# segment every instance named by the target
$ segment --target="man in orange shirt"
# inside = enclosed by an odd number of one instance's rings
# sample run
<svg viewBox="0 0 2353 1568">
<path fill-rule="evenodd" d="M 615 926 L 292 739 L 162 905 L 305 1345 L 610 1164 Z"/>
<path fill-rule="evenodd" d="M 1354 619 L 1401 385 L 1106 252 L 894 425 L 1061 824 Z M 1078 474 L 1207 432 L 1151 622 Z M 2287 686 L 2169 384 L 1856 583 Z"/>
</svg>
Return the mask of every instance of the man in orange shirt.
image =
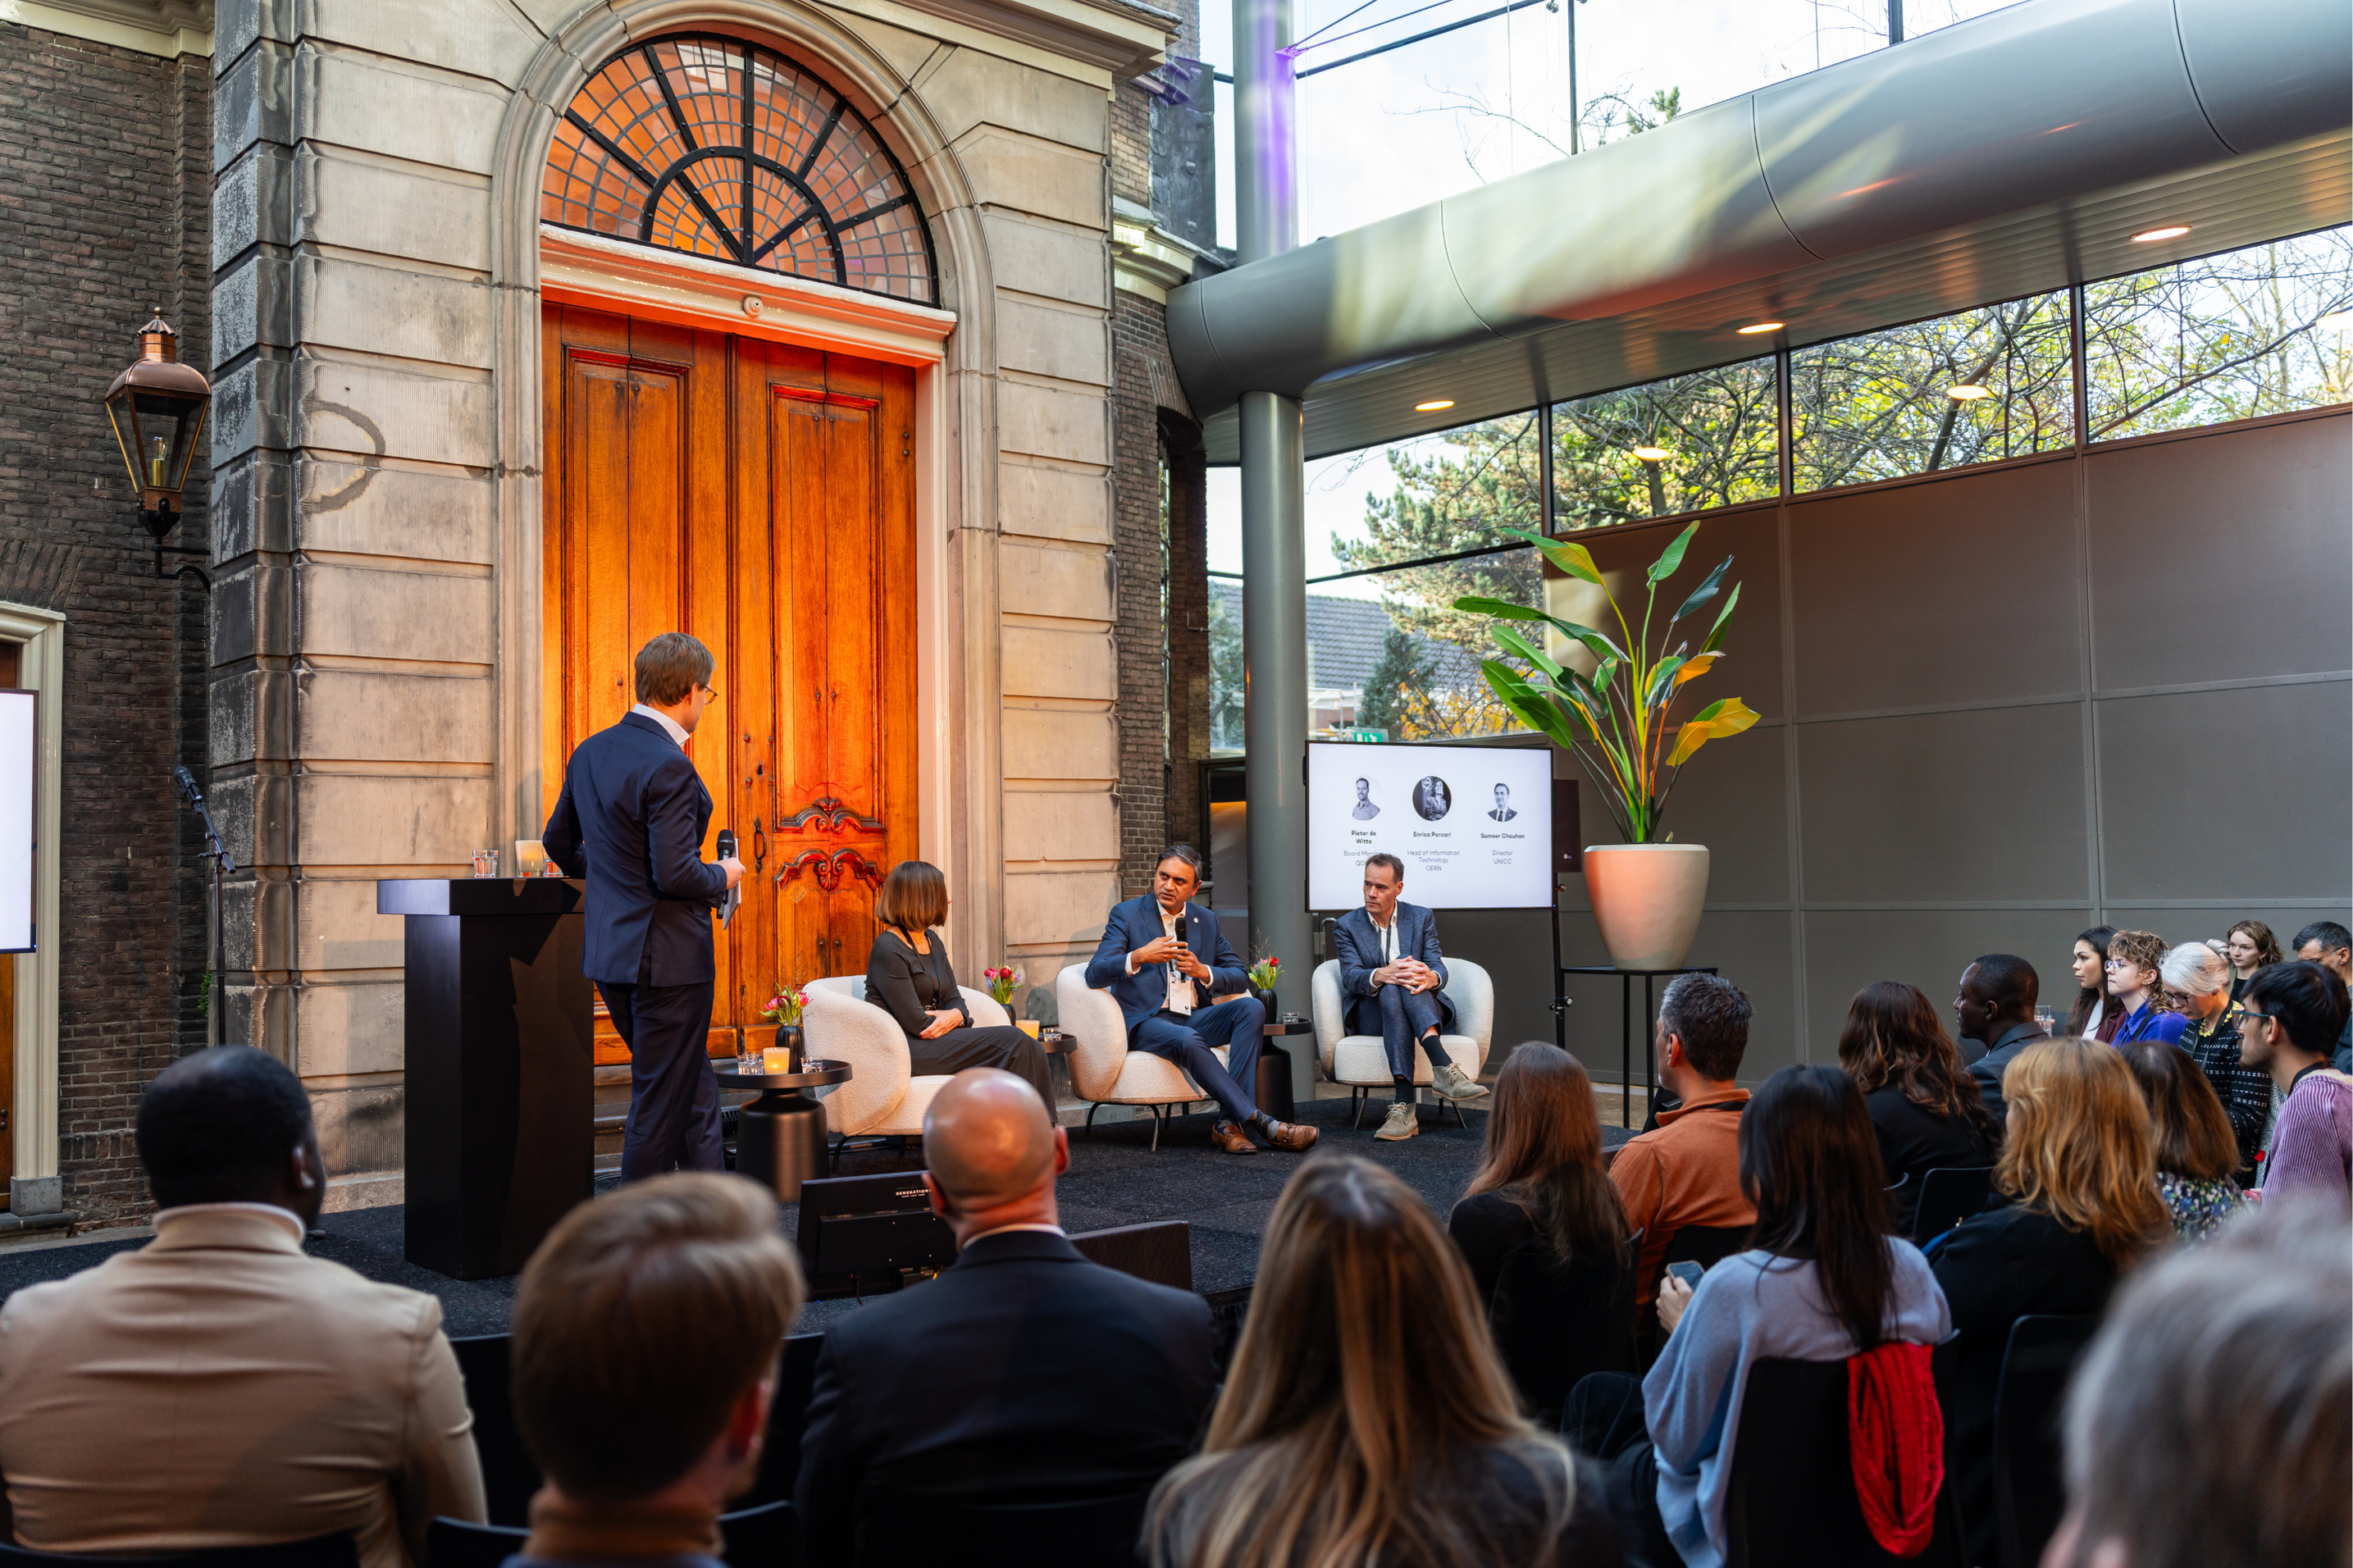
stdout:
<svg viewBox="0 0 2353 1568">
<path fill-rule="evenodd" d="M 1646 1310 L 1654 1297 L 1663 1258 L 1676 1231 L 1686 1226 L 1746 1226 L 1755 1223 L 1755 1208 L 1742 1194 L 1738 1175 L 1737 1131 L 1749 1094 L 1733 1082 L 1745 1053 L 1752 1009 L 1746 996 L 1731 983 L 1713 974 L 1691 973 L 1676 977 L 1662 998 L 1653 1048 L 1659 1082 L 1680 1104 L 1657 1113 L 1655 1127 L 1622 1146 L 1609 1168 L 1633 1228 L 1643 1232 L 1638 1265 L 1637 1306 Z"/>
</svg>

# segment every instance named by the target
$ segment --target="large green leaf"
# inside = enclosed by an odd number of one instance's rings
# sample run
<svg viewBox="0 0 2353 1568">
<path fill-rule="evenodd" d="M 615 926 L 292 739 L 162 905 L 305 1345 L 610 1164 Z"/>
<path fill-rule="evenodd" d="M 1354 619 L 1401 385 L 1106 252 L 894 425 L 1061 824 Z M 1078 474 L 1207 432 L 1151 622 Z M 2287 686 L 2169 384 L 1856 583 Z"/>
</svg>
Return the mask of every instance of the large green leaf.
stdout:
<svg viewBox="0 0 2353 1568">
<path fill-rule="evenodd" d="M 1501 661 L 1490 660 L 1482 662 L 1482 671 L 1500 700 L 1523 721 L 1566 748 L 1572 747 L 1579 737 L 1580 716 L 1572 709 L 1537 690 Z"/>
<path fill-rule="evenodd" d="M 1599 658 L 1624 659 L 1625 656 L 1604 633 L 1532 607 L 1481 596 L 1467 596 L 1455 600 L 1453 608 L 1469 613 L 1483 614 L 1504 620 L 1546 623 L 1568 637 L 1583 644 Z"/>
<path fill-rule="evenodd" d="M 1647 582 L 1653 586 L 1663 582 L 1679 569 L 1690 542 L 1702 524 L 1695 521 L 1690 524 L 1670 543 L 1647 573 Z"/>
<path fill-rule="evenodd" d="M 1732 563 L 1732 557 L 1728 556 L 1715 567 L 1676 611 L 1669 623 L 1671 626 L 1704 605 L 1716 593 Z"/>
<path fill-rule="evenodd" d="M 1507 649 L 1517 654 L 1549 675 L 1558 676 L 1562 667 L 1539 646 L 1512 627 L 1500 626 L 1492 629 L 1495 640 Z"/>
<path fill-rule="evenodd" d="M 1601 585 L 1603 581 L 1588 550 L 1581 544 L 1567 541 L 1555 540 L 1539 533 L 1519 529 L 1505 528 L 1498 531 L 1525 541 L 1534 545 L 1551 564 L 1567 574 L 1595 585 Z"/>
<path fill-rule="evenodd" d="M 1738 601 L 1742 584 L 1736 584 L 1707 637 L 1702 642 L 1701 653 L 1713 653 L 1718 650 L 1727 629 L 1728 622 Z"/>
<path fill-rule="evenodd" d="M 1673 674 L 1689 661 L 1685 658 L 1678 656 L 1662 659 L 1652 670 L 1649 683 L 1642 696 L 1643 705 L 1647 708 L 1656 707 L 1671 689 Z"/>
</svg>

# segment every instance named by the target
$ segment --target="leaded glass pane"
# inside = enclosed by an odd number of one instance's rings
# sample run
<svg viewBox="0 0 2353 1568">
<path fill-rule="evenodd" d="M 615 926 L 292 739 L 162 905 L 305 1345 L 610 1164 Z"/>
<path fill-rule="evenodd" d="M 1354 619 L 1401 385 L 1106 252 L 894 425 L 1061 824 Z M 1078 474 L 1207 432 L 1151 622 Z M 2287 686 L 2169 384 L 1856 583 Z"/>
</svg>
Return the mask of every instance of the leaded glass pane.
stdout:
<svg viewBox="0 0 2353 1568">
<path fill-rule="evenodd" d="M 581 89 L 556 128 L 543 180 L 543 221 L 928 304 L 937 301 L 929 232 L 903 171 L 868 121 L 819 79 L 780 54 L 740 40 L 711 36 L 685 36 L 655 40 L 617 55 Z"/>
</svg>

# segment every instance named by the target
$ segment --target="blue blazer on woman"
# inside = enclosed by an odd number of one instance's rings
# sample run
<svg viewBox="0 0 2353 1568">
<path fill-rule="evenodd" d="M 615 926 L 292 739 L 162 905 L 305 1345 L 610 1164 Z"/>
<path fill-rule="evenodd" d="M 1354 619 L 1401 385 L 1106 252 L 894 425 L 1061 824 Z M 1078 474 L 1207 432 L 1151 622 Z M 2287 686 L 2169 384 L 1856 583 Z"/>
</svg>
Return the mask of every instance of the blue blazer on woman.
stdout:
<svg viewBox="0 0 2353 1568">
<path fill-rule="evenodd" d="M 1160 909 L 1155 898 L 1145 895 L 1116 905 L 1108 915 L 1102 942 L 1085 973 L 1089 987 L 1109 991 L 1120 1006 L 1131 1035 L 1138 1024 L 1156 1014 L 1165 1005 L 1167 985 L 1165 968 L 1146 966 L 1131 974 L 1126 968 L 1126 955 L 1164 934 Z M 1210 983 L 1195 982 L 1199 1006 L 1207 1007 L 1211 994 L 1248 991 L 1248 977 L 1240 959 L 1225 939 L 1215 913 L 1187 902 L 1180 918 L 1178 932 L 1195 955 L 1202 959 L 1214 973 Z"/>
<path fill-rule="evenodd" d="M 2179 1047 L 2189 1022 L 2185 1015 L 2159 1011 L 2153 1002 L 2147 1002 L 2127 1016 L 2112 1043 L 2117 1045 L 2150 1039 Z"/>
</svg>

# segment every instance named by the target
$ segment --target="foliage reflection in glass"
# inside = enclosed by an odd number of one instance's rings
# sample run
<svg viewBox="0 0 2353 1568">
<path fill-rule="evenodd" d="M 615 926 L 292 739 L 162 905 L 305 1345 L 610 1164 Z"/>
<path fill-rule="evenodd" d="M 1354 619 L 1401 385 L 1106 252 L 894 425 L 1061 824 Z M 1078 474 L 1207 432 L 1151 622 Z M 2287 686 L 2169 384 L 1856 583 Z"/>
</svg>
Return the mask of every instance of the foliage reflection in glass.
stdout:
<svg viewBox="0 0 2353 1568">
<path fill-rule="evenodd" d="M 1778 490 L 1778 418 L 1774 361 L 1765 357 L 1556 405 L 1553 413 L 1556 532 L 1773 498 Z"/>
</svg>

